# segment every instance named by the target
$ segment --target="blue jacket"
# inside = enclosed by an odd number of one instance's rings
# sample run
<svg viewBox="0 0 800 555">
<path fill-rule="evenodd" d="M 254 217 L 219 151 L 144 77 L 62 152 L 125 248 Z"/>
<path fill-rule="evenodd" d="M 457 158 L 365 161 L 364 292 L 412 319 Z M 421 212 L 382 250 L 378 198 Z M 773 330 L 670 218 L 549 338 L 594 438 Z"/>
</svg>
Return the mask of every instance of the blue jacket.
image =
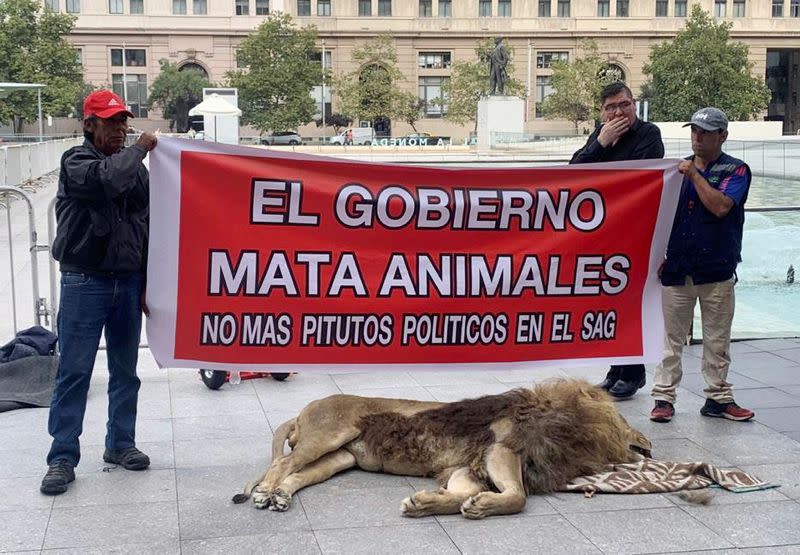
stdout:
<svg viewBox="0 0 800 555">
<path fill-rule="evenodd" d="M 710 185 L 724 193 L 734 201 L 734 205 L 725 217 L 720 218 L 708 211 L 699 199 L 694 187 L 688 177 L 684 178 L 676 214 L 668 245 L 666 258 L 661 277 L 662 284 L 666 286 L 683 285 L 687 276 L 691 276 L 695 285 L 729 280 L 734 274 L 737 265 L 741 260 L 741 252 L 744 217 L 744 205 L 748 195 L 751 178 L 750 168 L 742 161 L 723 153 L 716 161 L 708 164 L 705 171 L 701 172 Z"/>
</svg>

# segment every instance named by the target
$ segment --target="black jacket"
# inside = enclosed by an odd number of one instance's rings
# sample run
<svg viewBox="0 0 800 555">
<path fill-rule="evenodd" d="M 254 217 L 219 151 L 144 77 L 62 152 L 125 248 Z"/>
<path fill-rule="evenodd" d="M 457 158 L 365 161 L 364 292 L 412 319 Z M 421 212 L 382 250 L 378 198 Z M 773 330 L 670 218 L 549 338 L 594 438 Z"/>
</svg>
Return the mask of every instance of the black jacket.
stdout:
<svg viewBox="0 0 800 555">
<path fill-rule="evenodd" d="M 574 164 L 664 158 L 664 148 L 659 128 L 652 123 L 644 122 L 637 118 L 630 130 L 620 138 L 616 145 L 605 148 L 596 140 L 603 126 L 598 127 L 589 137 L 585 146 L 576 152 L 569 163 Z"/>
<path fill-rule="evenodd" d="M 147 152 L 143 147 L 135 145 L 110 156 L 102 155 L 88 139 L 83 145 L 71 148 L 62 156 L 56 205 L 57 233 L 53 245 L 53 255 L 61 264 L 61 270 L 99 275 L 129 275 L 146 271 L 149 212 L 149 175 L 142 162 Z"/>
</svg>

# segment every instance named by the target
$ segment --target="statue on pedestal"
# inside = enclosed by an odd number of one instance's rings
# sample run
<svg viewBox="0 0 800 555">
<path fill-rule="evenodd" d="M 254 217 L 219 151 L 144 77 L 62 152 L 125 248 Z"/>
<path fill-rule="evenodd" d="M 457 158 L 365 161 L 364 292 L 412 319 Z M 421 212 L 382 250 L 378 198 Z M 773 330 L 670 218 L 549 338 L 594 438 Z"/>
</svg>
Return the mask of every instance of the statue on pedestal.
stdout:
<svg viewBox="0 0 800 555">
<path fill-rule="evenodd" d="M 508 51 L 503 43 L 503 39 L 498 36 L 495 40 L 495 46 L 489 55 L 490 71 L 490 78 L 489 95 L 504 95 L 504 91 L 508 76 L 506 71 L 506 67 L 509 60 L 509 55 Z"/>
</svg>

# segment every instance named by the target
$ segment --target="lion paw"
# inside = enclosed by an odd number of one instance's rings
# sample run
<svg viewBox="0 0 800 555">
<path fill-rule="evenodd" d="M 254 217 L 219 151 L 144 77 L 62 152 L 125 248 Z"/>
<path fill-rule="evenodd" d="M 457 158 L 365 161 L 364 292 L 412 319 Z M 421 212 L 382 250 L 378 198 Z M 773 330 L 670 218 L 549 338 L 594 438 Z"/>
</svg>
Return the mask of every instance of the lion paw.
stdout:
<svg viewBox="0 0 800 555">
<path fill-rule="evenodd" d="M 460 510 L 463 517 L 470 519 L 481 519 L 489 515 L 482 506 L 481 508 L 480 498 L 482 494 L 478 494 L 478 495 L 470 497 L 462 504 Z"/>
<path fill-rule="evenodd" d="M 422 513 L 412 497 L 408 497 L 403 499 L 401 503 L 401 514 L 405 516 L 411 517 L 415 517 L 424 516 L 424 514 Z"/>
<path fill-rule="evenodd" d="M 269 494 L 261 492 L 254 491 L 252 497 L 253 502 L 258 509 L 265 509 L 269 506 L 271 502 L 271 498 Z"/>
<path fill-rule="evenodd" d="M 275 490 L 270 496 L 270 502 L 269 509 L 273 511 L 283 512 L 288 510 L 291 502 L 291 495 L 288 494 L 280 490 Z"/>
</svg>

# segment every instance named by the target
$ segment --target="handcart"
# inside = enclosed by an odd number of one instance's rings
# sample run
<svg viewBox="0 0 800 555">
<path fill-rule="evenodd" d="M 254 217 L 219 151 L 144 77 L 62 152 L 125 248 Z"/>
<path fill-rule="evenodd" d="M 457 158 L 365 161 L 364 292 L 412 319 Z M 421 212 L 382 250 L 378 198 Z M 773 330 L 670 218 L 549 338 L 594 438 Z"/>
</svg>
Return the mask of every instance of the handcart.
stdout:
<svg viewBox="0 0 800 555">
<path fill-rule="evenodd" d="M 277 381 L 284 381 L 294 373 L 276 373 L 227 371 L 208 369 L 201 369 L 199 372 L 203 382 L 210 390 L 218 390 L 227 382 L 234 384 L 238 384 L 242 380 L 262 378 L 268 376 Z"/>
</svg>

